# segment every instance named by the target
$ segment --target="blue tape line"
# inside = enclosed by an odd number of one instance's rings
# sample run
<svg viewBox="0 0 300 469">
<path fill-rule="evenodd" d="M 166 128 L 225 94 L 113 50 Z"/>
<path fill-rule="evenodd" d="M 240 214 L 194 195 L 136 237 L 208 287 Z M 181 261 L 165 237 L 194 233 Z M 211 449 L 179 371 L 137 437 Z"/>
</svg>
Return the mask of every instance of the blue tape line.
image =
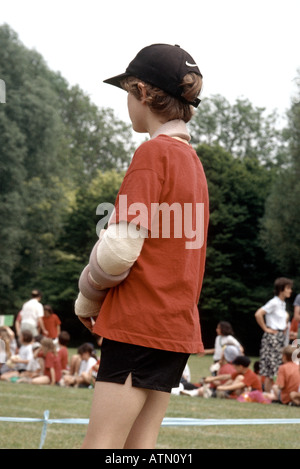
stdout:
<svg viewBox="0 0 300 469">
<path fill-rule="evenodd" d="M 204 419 L 182 418 L 164 418 L 162 424 L 164 426 L 174 426 L 185 425 L 189 426 L 193 425 L 202 426 L 227 425 L 255 425 L 288 424 L 300 424 L 300 419 Z M 70 418 L 62 419 L 49 419 L 49 410 L 44 412 L 48 412 L 47 416 L 41 419 L 35 418 L 26 418 L 4 417 L 0 417 L 0 422 L 17 422 L 21 423 L 34 422 L 42 422 L 47 424 L 82 424 L 86 425 L 89 423 L 89 419 Z"/>
<path fill-rule="evenodd" d="M 164 418 L 162 422 L 162 426 L 198 426 L 243 425 L 270 425 L 274 424 L 278 425 L 287 424 L 300 424 L 300 419 L 204 419 L 182 418 Z M 80 419 L 76 418 L 62 419 L 49 419 L 49 411 L 45 410 L 43 419 L 31 418 L 0 417 L 0 422 L 16 422 L 20 423 L 35 422 L 43 422 L 43 426 L 41 434 L 39 449 L 43 448 L 47 434 L 47 430 L 48 424 L 56 423 L 59 424 L 82 424 L 86 425 L 89 423 L 89 419 Z"/>
</svg>

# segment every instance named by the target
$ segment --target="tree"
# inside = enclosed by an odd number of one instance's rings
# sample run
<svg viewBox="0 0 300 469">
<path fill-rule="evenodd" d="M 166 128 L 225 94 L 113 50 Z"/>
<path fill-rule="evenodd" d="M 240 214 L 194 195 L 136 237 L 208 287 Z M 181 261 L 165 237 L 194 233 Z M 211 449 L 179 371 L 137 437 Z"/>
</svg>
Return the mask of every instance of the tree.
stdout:
<svg viewBox="0 0 300 469">
<path fill-rule="evenodd" d="M 241 160 L 234 157 L 219 146 L 209 146 L 204 144 L 197 147 L 197 153 L 203 165 L 207 177 L 210 201 L 210 220 L 208 234 L 208 239 L 206 269 L 200 301 L 200 315 L 205 340 L 213 340 L 217 321 L 224 320 L 230 321 L 248 350 L 253 350 L 256 335 L 259 331 L 256 327 L 254 319 L 254 313 L 261 301 L 268 297 L 270 284 L 270 275 L 273 275 L 273 267 L 267 260 L 259 240 L 259 222 L 264 212 L 264 204 L 271 181 L 271 173 L 255 159 L 245 158 Z M 252 337 L 248 334 L 252 330 Z"/>
<path fill-rule="evenodd" d="M 34 51 L 29 50 L 20 42 L 16 33 L 6 25 L 0 27 L 0 76 L 6 86 L 6 104 L 0 104 L 0 215 L 0 228 L 2 263 L 0 269 L 0 311 L 10 313 L 15 311 L 32 288 L 37 286 L 40 280 L 47 270 L 52 268 L 58 241 L 64 232 L 64 225 L 67 214 L 72 212 L 75 195 L 80 186 L 83 195 L 86 188 L 97 174 L 97 168 L 104 170 L 111 168 L 122 171 L 130 161 L 132 140 L 128 126 L 116 119 L 112 111 L 108 109 L 98 109 L 78 87 L 70 87 L 64 78 L 50 70 L 41 55 Z"/>
<path fill-rule="evenodd" d="M 253 107 L 249 100 L 240 98 L 232 105 L 223 97 L 219 95 L 214 95 L 203 100 L 196 113 L 189 125 L 193 144 L 206 143 L 210 145 L 217 144 L 236 157 L 257 159 L 265 165 L 272 166 L 281 162 L 281 153 L 285 150 L 282 148 L 281 131 L 276 128 L 278 117 L 276 113 L 265 115 L 265 108 Z"/>
<path fill-rule="evenodd" d="M 261 235 L 266 251 L 272 261 L 276 262 L 283 275 L 293 277 L 296 281 L 296 288 L 300 286 L 300 220 L 299 213 L 300 187 L 299 183 L 300 179 L 300 69 L 297 80 L 298 86 L 298 93 L 294 98 L 290 109 L 288 113 L 288 127 L 285 133 L 288 143 L 288 153 L 285 166 L 279 171 L 275 180 L 270 194 L 266 202 L 265 214 L 262 222 Z"/>
</svg>

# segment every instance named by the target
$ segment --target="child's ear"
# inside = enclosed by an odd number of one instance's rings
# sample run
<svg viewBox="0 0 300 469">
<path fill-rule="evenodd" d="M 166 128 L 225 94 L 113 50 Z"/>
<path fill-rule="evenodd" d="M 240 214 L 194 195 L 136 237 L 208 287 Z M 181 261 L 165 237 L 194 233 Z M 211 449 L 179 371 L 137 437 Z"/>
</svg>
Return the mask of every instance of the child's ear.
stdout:
<svg viewBox="0 0 300 469">
<path fill-rule="evenodd" d="M 147 96 L 146 88 L 144 83 L 140 82 L 139 81 L 138 85 L 137 85 L 140 92 L 140 98 L 141 102 L 144 102 Z"/>
</svg>

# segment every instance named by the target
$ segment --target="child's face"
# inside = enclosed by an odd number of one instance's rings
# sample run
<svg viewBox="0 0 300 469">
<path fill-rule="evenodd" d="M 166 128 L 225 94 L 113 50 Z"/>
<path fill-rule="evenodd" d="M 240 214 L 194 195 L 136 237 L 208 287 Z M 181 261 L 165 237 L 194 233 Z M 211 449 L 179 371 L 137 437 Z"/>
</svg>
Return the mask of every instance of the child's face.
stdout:
<svg viewBox="0 0 300 469">
<path fill-rule="evenodd" d="M 85 361 L 88 361 L 89 357 L 90 359 L 90 354 L 87 352 L 83 352 L 81 356 L 81 359 Z"/>
<path fill-rule="evenodd" d="M 234 367 L 237 373 L 239 374 L 243 374 L 245 370 L 245 368 L 241 365 L 234 365 Z"/>
</svg>

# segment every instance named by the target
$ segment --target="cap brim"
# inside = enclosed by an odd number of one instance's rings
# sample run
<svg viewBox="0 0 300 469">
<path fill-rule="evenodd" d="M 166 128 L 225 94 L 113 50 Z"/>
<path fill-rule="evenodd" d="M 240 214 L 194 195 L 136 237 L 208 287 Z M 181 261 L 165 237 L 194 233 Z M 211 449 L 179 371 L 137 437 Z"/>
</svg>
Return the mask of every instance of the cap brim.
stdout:
<svg viewBox="0 0 300 469">
<path fill-rule="evenodd" d="M 121 81 L 130 75 L 127 74 L 129 73 L 125 73 L 118 75 L 108 79 L 104 80 L 103 82 L 117 87 L 123 89 L 121 85 Z"/>
</svg>

